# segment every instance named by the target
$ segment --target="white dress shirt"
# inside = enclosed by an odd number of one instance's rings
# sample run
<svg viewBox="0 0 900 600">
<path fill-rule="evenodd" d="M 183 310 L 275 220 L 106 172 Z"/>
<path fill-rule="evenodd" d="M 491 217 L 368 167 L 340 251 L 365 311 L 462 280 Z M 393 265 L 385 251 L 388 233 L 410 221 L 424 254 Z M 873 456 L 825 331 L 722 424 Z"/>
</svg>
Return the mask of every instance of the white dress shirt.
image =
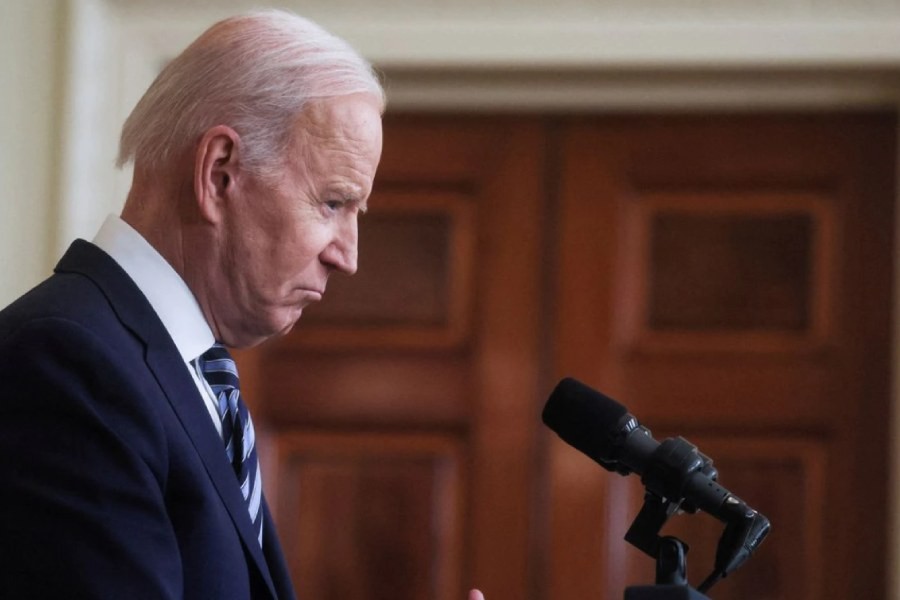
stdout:
<svg viewBox="0 0 900 600">
<path fill-rule="evenodd" d="M 196 299 L 186 284 L 168 262 L 135 230 L 119 217 L 110 214 L 92 242 L 110 255 L 133 280 L 149 302 L 174 342 L 205 403 L 214 424 L 221 437 L 222 427 L 214 394 L 194 361 L 214 344 L 215 339 Z"/>
</svg>

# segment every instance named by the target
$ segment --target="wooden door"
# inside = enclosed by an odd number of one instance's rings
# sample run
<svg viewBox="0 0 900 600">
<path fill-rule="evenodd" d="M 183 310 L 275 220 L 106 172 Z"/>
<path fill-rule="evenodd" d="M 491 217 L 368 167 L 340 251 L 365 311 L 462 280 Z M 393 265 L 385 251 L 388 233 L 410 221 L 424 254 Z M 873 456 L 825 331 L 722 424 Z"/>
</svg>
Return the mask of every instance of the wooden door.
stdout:
<svg viewBox="0 0 900 600">
<path fill-rule="evenodd" d="M 621 540 L 641 503 L 638 479 L 610 475 L 540 426 L 540 409 L 558 378 L 570 374 L 624 402 L 659 438 L 681 434 L 714 459 L 724 484 L 772 519 L 774 533 L 742 571 L 712 590 L 718 600 L 883 598 L 885 540 L 894 134 L 892 115 L 662 117 L 391 117 L 385 122 L 385 154 L 362 227 L 360 272 L 351 279 L 332 278 L 324 303 L 310 310 L 287 339 L 238 356 L 262 440 L 265 484 L 301 598 L 308 600 L 460 600 L 469 586 L 480 585 L 490 600 L 565 600 L 621 597 L 626 584 L 652 582 L 652 562 Z M 707 574 L 721 526 L 708 516 L 676 518 L 671 530 L 692 545 L 688 560 L 693 584 Z"/>
<path fill-rule="evenodd" d="M 883 598 L 888 431 L 893 175 L 895 123 L 891 116 L 852 116 L 623 118 L 572 122 L 561 145 L 559 262 L 554 371 L 575 376 L 623 401 L 659 439 L 681 434 L 714 459 L 723 484 L 772 519 L 772 535 L 744 568 L 711 590 L 716 599 Z M 551 445 L 550 568 L 549 599 L 616 597 L 626 584 L 653 582 L 653 562 L 621 540 L 642 501 L 638 482 L 609 475 L 555 440 Z M 676 518 L 672 531 L 694 547 L 688 555 L 689 579 L 696 585 L 712 570 L 714 546 L 723 528 L 716 520 L 699 515 Z"/>
<path fill-rule="evenodd" d="M 331 278 L 325 303 L 310 309 L 287 339 L 244 356 L 254 374 L 255 411 L 268 430 L 265 480 L 294 578 L 303 598 L 314 600 L 460 600 L 474 582 L 509 598 L 527 597 L 530 503 L 536 438 L 535 399 L 539 374 L 537 354 L 542 238 L 543 157 L 539 126 L 529 119 L 388 119 L 384 154 L 367 214 L 361 220 L 359 273 L 352 278 Z"/>
</svg>

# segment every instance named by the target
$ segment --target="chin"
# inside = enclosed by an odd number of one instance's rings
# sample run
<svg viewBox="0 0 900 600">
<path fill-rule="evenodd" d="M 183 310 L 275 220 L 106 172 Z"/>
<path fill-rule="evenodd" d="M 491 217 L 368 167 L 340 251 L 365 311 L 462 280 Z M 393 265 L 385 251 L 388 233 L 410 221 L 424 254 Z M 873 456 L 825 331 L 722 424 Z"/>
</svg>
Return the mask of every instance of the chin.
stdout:
<svg viewBox="0 0 900 600">
<path fill-rule="evenodd" d="M 274 338 L 281 337 L 289 333 L 298 319 L 292 318 L 282 319 L 270 319 L 266 321 L 258 321 L 254 323 L 249 327 L 243 328 L 239 334 L 230 337 L 235 338 L 226 344 L 233 347 L 253 347 Z"/>
<path fill-rule="evenodd" d="M 293 311 L 283 319 L 280 320 L 279 325 L 275 330 L 274 336 L 278 337 L 286 335 L 291 331 L 302 315 L 302 308 Z"/>
<path fill-rule="evenodd" d="M 282 337 L 288 334 L 293 328 L 297 321 L 293 321 L 286 326 L 280 330 L 274 335 L 277 337 Z"/>
</svg>

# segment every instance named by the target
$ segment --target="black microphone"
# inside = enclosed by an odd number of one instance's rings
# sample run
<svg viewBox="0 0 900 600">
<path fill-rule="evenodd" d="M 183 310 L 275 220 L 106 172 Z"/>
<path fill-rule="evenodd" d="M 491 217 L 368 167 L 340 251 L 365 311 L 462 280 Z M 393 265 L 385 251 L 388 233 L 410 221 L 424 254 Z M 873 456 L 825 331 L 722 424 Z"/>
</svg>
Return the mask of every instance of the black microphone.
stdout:
<svg viewBox="0 0 900 600">
<path fill-rule="evenodd" d="M 769 531 L 769 523 L 766 518 L 716 482 L 717 474 L 711 460 L 682 438 L 670 438 L 658 443 L 624 406 L 573 378 L 565 378 L 557 385 L 544 406 L 542 421 L 564 441 L 594 460 L 606 469 L 624 475 L 637 473 L 648 491 L 688 512 L 704 511 L 730 526 L 717 553 L 716 568 L 722 578 L 733 571 L 749 557 Z"/>
</svg>

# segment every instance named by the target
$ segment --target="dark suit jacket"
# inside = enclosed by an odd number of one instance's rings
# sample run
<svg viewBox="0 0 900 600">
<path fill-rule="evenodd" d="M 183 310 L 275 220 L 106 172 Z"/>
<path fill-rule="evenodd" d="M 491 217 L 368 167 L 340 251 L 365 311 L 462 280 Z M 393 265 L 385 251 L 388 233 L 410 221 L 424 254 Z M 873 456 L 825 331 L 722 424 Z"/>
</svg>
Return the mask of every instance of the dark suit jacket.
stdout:
<svg viewBox="0 0 900 600">
<path fill-rule="evenodd" d="M 245 503 L 212 420 L 174 344 L 147 300 L 118 264 L 96 246 L 80 240 L 72 245 L 49 279 L 0 312 L 0 598 L 219 599 L 291 599 L 294 594 L 270 514 L 263 499 L 265 524 L 263 549 L 254 536 Z"/>
</svg>

